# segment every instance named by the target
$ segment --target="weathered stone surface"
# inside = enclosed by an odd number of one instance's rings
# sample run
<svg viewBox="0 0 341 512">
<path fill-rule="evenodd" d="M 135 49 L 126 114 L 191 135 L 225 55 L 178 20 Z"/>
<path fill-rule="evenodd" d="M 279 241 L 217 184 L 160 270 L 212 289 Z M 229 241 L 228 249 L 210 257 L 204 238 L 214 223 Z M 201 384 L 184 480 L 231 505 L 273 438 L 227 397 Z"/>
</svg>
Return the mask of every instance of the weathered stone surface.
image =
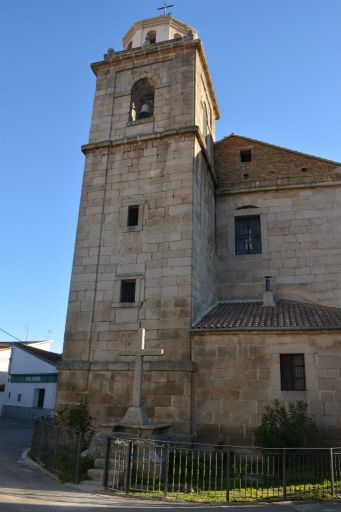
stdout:
<svg viewBox="0 0 341 512">
<path fill-rule="evenodd" d="M 120 421 L 132 402 L 134 365 L 132 359 L 122 361 L 118 354 L 137 348 L 136 331 L 141 326 L 146 329 L 146 347 L 165 350 L 164 361 L 145 360 L 143 368 L 145 378 L 143 400 L 151 422 L 172 423 L 174 433 L 192 433 L 215 442 L 219 440 L 236 443 L 252 442 L 254 430 L 265 407 L 277 398 L 284 403 L 294 400 L 305 400 L 328 439 L 341 442 L 340 420 L 341 386 L 341 338 L 339 332 L 248 332 L 197 334 L 189 332 L 191 325 L 219 300 L 262 299 L 264 275 L 273 275 L 275 297 L 341 307 L 341 201 L 340 168 L 338 164 L 242 137 L 230 136 L 213 146 L 218 109 L 200 40 L 184 39 L 111 54 L 92 66 L 97 78 L 95 98 L 89 144 L 83 147 L 86 158 L 68 308 L 63 359 L 59 367 L 57 407 L 86 400 L 97 424 Z M 258 254 L 235 255 L 235 217 L 260 215 L 262 252 Z M 304 353 L 307 391 L 281 391 L 279 355 Z M 132 87 L 136 81 L 148 77 L 155 87 L 153 116 L 133 122 L 130 115 Z M 121 281 L 135 279 L 135 299 L 133 303 L 121 303 Z M 130 206 L 139 207 L 138 223 L 128 227 L 127 218 Z M 241 162 L 240 153 L 244 149 L 252 150 L 251 162 Z"/>
</svg>

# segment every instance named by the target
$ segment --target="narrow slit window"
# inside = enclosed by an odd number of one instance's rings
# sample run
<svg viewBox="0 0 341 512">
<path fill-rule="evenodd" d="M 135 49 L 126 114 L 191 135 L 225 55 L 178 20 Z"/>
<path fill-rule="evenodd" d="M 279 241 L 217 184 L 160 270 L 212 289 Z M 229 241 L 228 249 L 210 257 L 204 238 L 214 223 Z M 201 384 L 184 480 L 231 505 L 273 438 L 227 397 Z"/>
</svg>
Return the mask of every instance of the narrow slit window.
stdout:
<svg viewBox="0 0 341 512">
<path fill-rule="evenodd" d="M 252 160 L 252 150 L 250 149 L 243 149 L 245 150 L 240 150 L 240 161 L 243 163 L 247 162 L 251 162 Z"/>
<path fill-rule="evenodd" d="M 128 216 L 127 223 L 128 227 L 134 227 L 138 226 L 139 214 L 139 206 L 137 205 L 133 205 L 128 207 Z"/>
<path fill-rule="evenodd" d="M 306 391 L 305 369 L 304 354 L 281 354 L 280 357 L 281 388 L 284 391 L 288 390 L 299 391 Z"/>
<path fill-rule="evenodd" d="M 123 280 L 121 281 L 121 285 L 120 302 L 123 303 L 134 303 L 135 301 L 136 280 L 134 279 L 126 279 L 128 280 Z"/>
</svg>

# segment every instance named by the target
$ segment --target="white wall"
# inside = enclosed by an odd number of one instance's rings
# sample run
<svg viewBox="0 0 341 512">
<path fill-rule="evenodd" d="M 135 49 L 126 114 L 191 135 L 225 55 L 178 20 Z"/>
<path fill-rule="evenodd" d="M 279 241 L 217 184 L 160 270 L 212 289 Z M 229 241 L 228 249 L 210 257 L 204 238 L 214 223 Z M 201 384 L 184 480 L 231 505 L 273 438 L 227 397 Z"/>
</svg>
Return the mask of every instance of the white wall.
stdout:
<svg viewBox="0 0 341 512">
<path fill-rule="evenodd" d="M 8 405 L 24 407 L 37 407 L 37 403 L 35 399 L 35 390 L 41 388 L 45 388 L 45 396 L 43 408 L 46 409 L 53 409 L 54 407 L 56 391 L 56 383 L 39 382 L 37 383 L 13 383 L 9 382 L 7 387 L 6 394 L 5 405 Z M 18 401 L 18 395 L 21 395 L 21 399 L 22 400 Z"/>
<path fill-rule="evenodd" d="M 12 382 L 8 379 L 6 389 L 4 393 L 0 393 L 0 405 L 7 405 L 19 407 L 24 407 L 28 408 L 37 407 L 38 389 L 45 389 L 45 393 L 43 409 L 54 409 L 56 390 L 56 382 Z M 8 370 L 9 375 L 22 374 L 28 375 L 47 374 L 56 374 L 56 367 L 29 353 L 18 346 L 13 345 L 12 348 L 12 353 Z M 35 343 L 33 347 L 48 350 L 51 346 L 51 341 L 39 343 Z"/>
</svg>

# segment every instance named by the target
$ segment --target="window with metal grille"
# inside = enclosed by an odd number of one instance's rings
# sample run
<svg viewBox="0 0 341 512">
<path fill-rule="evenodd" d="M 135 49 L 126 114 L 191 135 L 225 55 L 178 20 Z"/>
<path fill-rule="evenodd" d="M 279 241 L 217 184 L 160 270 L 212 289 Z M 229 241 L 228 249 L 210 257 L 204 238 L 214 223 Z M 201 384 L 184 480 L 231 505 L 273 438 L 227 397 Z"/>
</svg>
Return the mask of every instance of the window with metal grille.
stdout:
<svg viewBox="0 0 341 512">
<path fill-rule="evenodd" d="M 133 227 L 138 226 L 139 211 L 139 207 L 138 205 L 128 206 L 128 216 L 127 223 L 128 227 Z"/>
<path fill-rule="evenodd" d="M 250 216 L 246 217 L 235 217 L 235 250 L 237 255 L 254 254 L 261 253 L 261 233 L 260 216 Z"/>
<path fill-rule="evenodd" d="M 128 280 L 123 280 L 121 281 L 121 285 L 120 302 L 127 303 L 131 303 L 135 302 L 135 298 L 136 280 L 132 279 L 126 279 Z"/>
<path fill-rule="evenodd" d="M 304 354 L 281 354 L 280 357 L 281 386 L 281 390 L 289 390 L 302 391 L 306 390 L 305 371 Z"/>
<path fill-rule="evenodd" d="M 252 158 L 252 150 L 250 149 L 243 149 L 245 150 L 240 150 L 240 161 L 244 163 L 245 162 L 251 162 Z"/>
</svg>

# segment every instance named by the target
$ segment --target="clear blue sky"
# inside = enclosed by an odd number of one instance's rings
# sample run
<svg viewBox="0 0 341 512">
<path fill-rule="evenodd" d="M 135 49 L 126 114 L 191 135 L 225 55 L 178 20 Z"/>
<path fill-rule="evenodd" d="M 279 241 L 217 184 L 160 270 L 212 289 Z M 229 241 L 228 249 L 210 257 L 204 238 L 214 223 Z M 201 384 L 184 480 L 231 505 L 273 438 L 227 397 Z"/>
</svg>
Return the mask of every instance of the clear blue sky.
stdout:
<svg viewBox="0 0 341 512">
<path fill-rule="evenodd" d="M 145 0 L 57 0 L 1 0 L 0 7 L 0 107 L 1 173 L 0 177 L 1 211 L 1 281 L 0 327 L 22 339 L 26 338 L 26 327 L 29 323 L 28 339 L 40 339 L 49 336 L 56 341 L 53 349 L 61 351 L 84 159 L 79 146 L 87 142 L 95 82 L 89 64 L 102 58 L 108 47 L 120 49 L 122 36 L 136 20 L 157 15 L 156 9 L 164 2 Z M 217 126 L 217 138 L 233 132 L 334 160 L 341 161 L 341 69 L 340 64 L 341 42 L 341 0 L 174 0 L 173 16 L 197 28 L 203 41 L 221 112 L 221 118 Z M 11 339 L 0 332 L 0 340 Z"/>
</svg>

